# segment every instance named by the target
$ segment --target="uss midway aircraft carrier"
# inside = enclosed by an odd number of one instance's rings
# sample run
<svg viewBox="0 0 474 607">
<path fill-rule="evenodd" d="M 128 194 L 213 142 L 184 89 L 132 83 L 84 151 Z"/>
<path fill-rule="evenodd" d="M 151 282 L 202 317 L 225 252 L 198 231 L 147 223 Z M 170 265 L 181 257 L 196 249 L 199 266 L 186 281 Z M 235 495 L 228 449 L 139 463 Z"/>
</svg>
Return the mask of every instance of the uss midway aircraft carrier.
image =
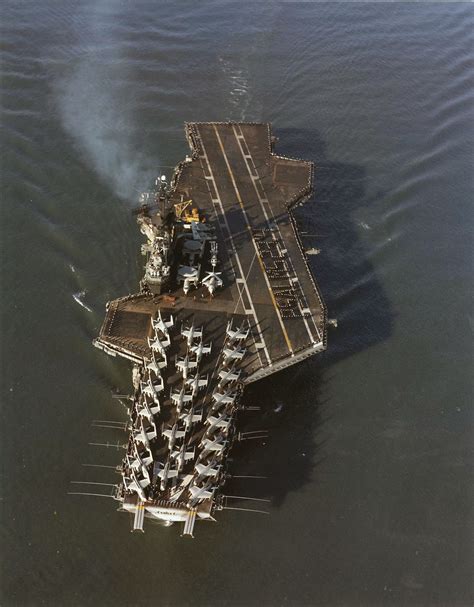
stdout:
<svg viewBox="0 0 474 607">
<path fill-rule="evenodd" d="M 143 530 L 145 516 L 169 522 L 184 522 L 183 535 L 192 535 L 196 519 L 213 519 L 217 510 L 230 507 L 222 489 L 227 478 L 226 459 L 234 441 L 241 439 L 238 415 L 245 386 L 326 349 L 327 313 L 310 268 L 291 210 L 311 196 L 313 187 L 313 163 L 279 156 L 273 150 L 275 141 L 269 124 L 243 123 L 186 123 L 185 130 L 192 153 L 177 165 L 169 185 L 164 176 L 156 180 L 156 188 L 142 195 L 136 218 L 146 241 L 141 247 L 147 263 L 139 292 L 109 302 L 101 331 L 94 344 L 109 354 L 122 356 L 133 362 L 128 429 L 130 433 L 123 462 L 119 468 L 122 480 L 113 493 L 123 509 L 133 514 L 133 530 Z"/>
</svg>

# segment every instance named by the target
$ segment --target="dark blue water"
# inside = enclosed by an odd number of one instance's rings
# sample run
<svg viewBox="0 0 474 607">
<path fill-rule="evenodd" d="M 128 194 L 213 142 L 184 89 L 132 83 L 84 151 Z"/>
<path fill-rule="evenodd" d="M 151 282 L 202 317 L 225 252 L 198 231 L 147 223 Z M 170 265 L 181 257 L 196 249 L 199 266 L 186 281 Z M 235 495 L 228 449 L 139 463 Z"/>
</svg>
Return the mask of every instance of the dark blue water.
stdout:
<svg viewBox="0 0 474 607">
<path fill-rule="evenodd" d="M 471 4 L 352 3 L 96 2 L 8 2 L 2 12 L 2 317 L 1 519 L 2 605 L 184 605 L 465 606 L 473 603 L 472 572 L 472 363 L 473 11 Z M 247 481 L 240 490 L 272 499 L 271 516 L 225 512 L 216 524 L 199 524 L 194 542 L 181 539 L 177 528 L 148 525 L 145 536 L 131 535 L 128 516 L 116 513 L 113 500 L 67 496 L 71 480 L 117 481 L 111 471 L 85 469 L 81 463 L 117 464 L 121 452 L 87 445 L 94 441 L 124 441 L 123 435 L 91 428 L 92 419 L 122 419 L 123 413 L 109 395 L 112 389 L 128 390 L 129 366 L 106 357 L 90 345 L 102 322 L 105 301 L 136 289 L 141 272 L 138 231 L 129 210 L 152 176 L 165 172 L 188 152 L 183 133 L 184 120 L 227 120 L 272 121 L 281 152 L 316 162 L 315 196 L 298 215 L 309 245 L 323 249 L 312 263 L 332 316 L 340 327 L 330 333 L 328 353 L 252 388 L 248 397 L 262 405 L 261 419 L 250 422 L 270 430 L 268 443 L 235 451 L 235 472 L 269 475 L 265 482 Z"/>
</svg>

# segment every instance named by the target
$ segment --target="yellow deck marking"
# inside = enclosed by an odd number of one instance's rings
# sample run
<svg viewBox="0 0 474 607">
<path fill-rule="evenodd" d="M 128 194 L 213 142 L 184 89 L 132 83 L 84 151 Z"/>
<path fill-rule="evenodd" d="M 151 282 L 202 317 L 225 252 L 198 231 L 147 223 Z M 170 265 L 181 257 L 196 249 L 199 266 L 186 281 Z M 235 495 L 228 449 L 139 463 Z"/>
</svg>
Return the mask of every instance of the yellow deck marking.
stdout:
<svg viewBox="0 0 474 607">
<path fill-rule="evenodd" d="M 274 307 L 289 351 L 293 354 L 293 349 L 291 341 L 289 337 L 278 308 L 267 276 L 264 268 L 263 263 L 254 240 L 251 228 L 239 190 L 237 186 L 236 181 L 229 162 L 221 139 L 219 133 L 215 124 L 212 124 L 228 171 L 240 206 L 242 210 L 252 242 L 255 248 L 256 254 L 260 264 L 261 270 L 263 275 Z"/>
</svg>

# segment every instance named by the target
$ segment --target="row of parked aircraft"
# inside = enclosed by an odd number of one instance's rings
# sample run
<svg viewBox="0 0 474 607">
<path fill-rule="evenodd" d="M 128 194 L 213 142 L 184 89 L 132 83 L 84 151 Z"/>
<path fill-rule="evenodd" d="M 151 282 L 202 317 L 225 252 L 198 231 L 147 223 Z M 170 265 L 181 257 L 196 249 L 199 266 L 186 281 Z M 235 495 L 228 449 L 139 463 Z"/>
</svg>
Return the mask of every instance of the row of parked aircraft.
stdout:
<svg viewBox="0 0 474 607">
<path fill-rule="evenodd" d="M 230 321 L 226 329 L 226 336 L 219 367 L 217 373 L 217 384 L 211 396 L 211 405 L 204 423 L 206 428 L 199 445 L 201 450 L 194 468 L 195 474 L 193 481 L 189 488 L 190 498 L 187 506 L 192 507 L 206 499 L 211 499 L 218 488 L 223 466 L 222 461 L 224 454 L 229 442 L 229 437 L 234 421 L 235 410 L 239 394 L 237 387 L 243 371 L 237 367 L 247 351 L 241 346 L 249 334 L 249 329 L 235 328 Z"/>
<path fill-rule="evenodd" d="M 145 491 L 152 483 L 149 468 L 155 463 L 150 443 L 158 438 L 158 430 L 155 418 L 161 411 L 160 395 L 165 391 L 164 380 L 160 371 L 168 366 L 167 350 L 171 344 L 170 330 L 174 327 L 174 319 L 172 315 L 166 321 L 159 310 L 156 318 L 151 321 L 154 334 L 152 339 L 147 339 L 151 352 L 151 360 L 144 367 L 140 383 L 140 393 L 135 403 L 134 418 L 128 451 L 126 455 L 123 471 L 123 480 L 126 490 L 137 494 L 142 501 L 146 501 L 147 495 Z M 159 474 L 164 475 L 166 471 L 162 470 Z"/>
<path fill-rule="evenodd" d="M 151 360 L 145 367 L 140 386 L 140 396 L 136 404 L 136 418 L 132 434 L 132 446 L 126 457 L 126 472 L 123 477 L 126 490 L 136 492 L 143 501 L 146 497 L 145 489 L 152 484 L 149 468 L 154 463 L 154 473 L 159 480 L 161 492 L 166 489 L 170 480 L 175 479 L 170 490 L 176 496 L 188 489 L 190 507 L 212 496 L 218 485 L 218 480 L 222 470 L 222 460 L 233 421 L 235 407 L 239 393 L 236 388 L 243 372 L 238 367 L 246 352 L 242 345 L 249 335 L 249 328 L 234 328 L 231 321 L 227 326 L 225 342 L 217 374 L 217 384 L 211 395 L 211 404 L 205 417 L 203 405 L 196 407 L 198 393 L 209 385 L 209 378 L 199 375 L 199 366 L 203 357 L 211 352 L 212 344 L 203 344 L 203 328 L 196 328 L 194 324 L 181 328 L 181 335 L 186 341 L 186 355 L 176 360 L 176 368 L 182 376 L 181 386 L 171 393 L 171 400 L 177 410 L 173 427 L 162 429 L 161 436 L 167 440 L 168 458 L 161 465 L 154 462 L 150 442 L 158 438 L 155 416 L 161 412 L 160 397 L 166 388 L 160 371 L 168 365 L 167 350 L 171 343 L 170 331 L 174 325 L 174 317 L 164 320 L 159 310 L 157 318 L 152 320 L 154 335 L 149 341 Z M 205 429 L 199 445 L 200 452 L 192 474 L 181 475 L 186 463 L 196 459 L 196 447 L 188 447 L 185 438 L 196 423 L 204 423 Z"/>
</svg>

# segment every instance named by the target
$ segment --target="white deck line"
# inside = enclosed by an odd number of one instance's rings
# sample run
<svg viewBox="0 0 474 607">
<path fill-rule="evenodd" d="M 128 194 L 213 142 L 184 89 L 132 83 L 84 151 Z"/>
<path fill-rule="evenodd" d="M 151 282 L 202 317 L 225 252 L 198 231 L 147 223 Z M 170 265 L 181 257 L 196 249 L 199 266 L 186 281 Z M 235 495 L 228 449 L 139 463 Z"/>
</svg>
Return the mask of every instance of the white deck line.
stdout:
<svg viewBox="0 0 474 607">
<path fill-rule="evenodd" d="M 269 229 L 270 227 L 269 217 L 263 203 L 265 202 L 268 204 L 268 198 L 262 199 L 255 182 L 260 178 L 254 162 L 252 156 L 244 153 L 240 139 L 241 139 L 248 145 L 240 128 L 241 133 L 239 137 L 238 133 L 234 124 L 232 128 L 241 153 L 244 159 L 245 164 L 258 199 Z M 308 334 L 312 342 L 315 343 L 314 338 L 307 321 L 303 313 L 303 310 L 297 298 L 298 306 Z M 272 208 L 268 205 L 272 217 L 273 223 L 277 229 L 282 243 L 285 244 L 278 224 L 275 219 Z M 253 176 L 248 162 L 247 158 L 251 159 L 257 177 Z M 319 341 L 321 341 L 321 339 L 317 326 L 312 314 L 311 316 Z M 302 294 L 307 308 L 309 308 L 309 306 L 303 290 L 300 288 Z M 293 274 L 296 275 L 291 259 L 289 257 Z M 264 185 L 261 185 L 263 193 L 265 193 Z"/>
<path fill-rule="evenodd" d="M 247 282 L 244 276 L 243 268 L 232 237 L 232 233 L 229 226 L 222 202 L 206 151 L 201 136 L 200 138 L 200 142 L 202 154 L 200 156 L 201 162 L 204 157 L 206 162 L 208 171 L 211 177 L 216 193 L 221 214 L 223 218 L 228 232 L 232 250 L 235 256 L 236 261 L 238 265 L 240 274 L 243 281 L 246 292 L 252 313 L 259 336 L 260 342 L 264 344 L 264 351 L 269 365 L 272 364 L 271 358 L 263 336 L 253 302 L 251 298 Z M 258 350 L 256 349 L 257 354 L 259 354 Z"/>
</svg>

